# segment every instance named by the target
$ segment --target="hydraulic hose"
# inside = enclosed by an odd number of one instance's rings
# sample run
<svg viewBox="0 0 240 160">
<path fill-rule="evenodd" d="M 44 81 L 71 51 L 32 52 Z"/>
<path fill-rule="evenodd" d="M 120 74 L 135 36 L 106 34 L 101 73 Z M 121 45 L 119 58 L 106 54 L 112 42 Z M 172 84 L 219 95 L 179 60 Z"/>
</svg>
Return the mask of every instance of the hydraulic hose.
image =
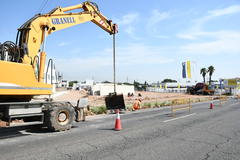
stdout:
<svg viewBox="0 0 240 160">
<path fill-rule="evenodd" d="M 2 44 L 0 44 L 0 60 L 2 60 L 14 62 L 19 62 L 20 58 L 20 52 L 18 48 L 15 43 L 14 43 L 10 41 L 7 41 Z"/>
</svg>

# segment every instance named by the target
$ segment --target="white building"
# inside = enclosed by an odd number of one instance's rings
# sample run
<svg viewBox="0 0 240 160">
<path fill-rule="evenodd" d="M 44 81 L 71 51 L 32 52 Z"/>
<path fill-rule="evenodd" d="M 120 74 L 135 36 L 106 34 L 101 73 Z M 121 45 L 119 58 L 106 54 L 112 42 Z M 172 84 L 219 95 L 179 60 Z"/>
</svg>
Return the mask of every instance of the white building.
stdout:
<svg viewBox="0 0 240 160">
<path fill-rule="evenodd" d="M 188 87 L 191 87 L 197 84 L 195 83 L 180 83 L 174 82 L 172 83 L 162 83 L 158 84 L 156 83 L 152 84 L 152 87 L 147 87 L 147 91 L 154 92 L 164 92 L 162 93 L 167 92 L 186 92 Z"/>
<path fill-rule="evenodd" d="M 58 87 L 62 87 L 67 88 L 69 87 L 69 82 L 66 80 L 62 80 L 58 83 Z"/>
<path fill-rule="evenodd" d="M 114 85 L 111 83 L 99 83 L 92 86 L 92 93 L 93 95 L 97 95 L 104 96 L 109 95 L 109 93 L 113 93 L 114 91 Z M 132 85 L 116 85 L 116 90 L 117 94 L 129 95 L 128 94 L 128 93 L 132 93 L 136 92 L 134 90 L 134 86 Z"/>
</svg>

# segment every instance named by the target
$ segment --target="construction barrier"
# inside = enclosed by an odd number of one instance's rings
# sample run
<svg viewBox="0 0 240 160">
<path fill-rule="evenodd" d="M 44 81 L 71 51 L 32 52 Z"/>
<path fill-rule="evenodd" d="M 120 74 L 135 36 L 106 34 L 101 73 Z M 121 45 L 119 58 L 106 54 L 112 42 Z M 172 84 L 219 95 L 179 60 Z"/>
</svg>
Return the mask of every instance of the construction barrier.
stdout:
<svg viewBox="0 0 240 160">
<path fill-rule="evenodd" d="M 189 111 L 190 112 L 192 108 L 191 102 L 191 98 L 190 100 L 189 98 L 188 103 L 187 105 L 177 106 L 172 105 L 171 108 L 171 113 L 172 117 L 175 117 L 175 112 L 180 110 L 184 110 L 188 109 Z"/>
<path fill-rule="evenodd" d="M 115 126 L 115 130 L 118 131 L 122 130 L 121 121 L 120 116 L 119 109 L 116 109 L 115 111 L 116 115 Z"/>
</svg>

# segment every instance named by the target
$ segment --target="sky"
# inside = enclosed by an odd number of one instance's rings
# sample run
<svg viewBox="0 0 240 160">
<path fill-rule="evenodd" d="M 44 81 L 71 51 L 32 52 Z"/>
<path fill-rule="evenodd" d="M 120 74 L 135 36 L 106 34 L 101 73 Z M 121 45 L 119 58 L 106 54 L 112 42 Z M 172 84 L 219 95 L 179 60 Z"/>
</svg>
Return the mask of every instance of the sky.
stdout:
<svg viewBox="0 0 240 160">
<path fill-rule="evenodd" d="M 142 82 L 154 82 L 161 81 L 166 78 L 170 78 L 182 82 L 187 81 L 181 78 L 182 62 L 189 60 L 192 62 L 192 81 L 203 81 L 200 73 L 200 69 L 212 65 L 216 68 L 212 79 L 217 80 L 221 78 L 231 78 L 240 77 L 240 62 L 240 0 L 178 0 L 133 0 L 129 1 L 125 0 L 95 0 L 99 7 L 101 13 L 119 25 L 119 32 L 116 36 L 116 78 L 117 82 L 133 82 L 134 80 Z M 48 36 L 46 42 L 46 47 L 47 57 L 54 60 L 57 70 L 63 73 L 64 79 L 83 81 L 87 79 L 93 79 L 97 81 L 113 81 L 113 75 L 112 36 L 91 22 L 87 22 L 79 25 L 56 32 Z M 65 7 L 81 3 L 84 1 L 77 0 L 1 0 L 1 7 L 0 44 L 8 40 L 15 41 L 17 30 L 23 23 L 38 13 L 46 13 L 58 6 Z"/>
</svg>

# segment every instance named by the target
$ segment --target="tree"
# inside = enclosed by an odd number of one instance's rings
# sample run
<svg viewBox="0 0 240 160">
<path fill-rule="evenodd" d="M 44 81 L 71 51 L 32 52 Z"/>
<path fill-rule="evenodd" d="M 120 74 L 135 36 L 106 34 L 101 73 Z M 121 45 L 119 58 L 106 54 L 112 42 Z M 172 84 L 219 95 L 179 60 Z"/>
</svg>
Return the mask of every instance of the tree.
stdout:
<svg viewBox="0 0 240 160">
<path fill-rule="evenodd" d="M 143 87 L 142 87 L 144 91 L 146 91 L 148 86 L 147 80 L 146 82 L 145 80 Z"/>
<path fill-rule="evenodd" d="M 102 83 L 110 83 L 112 82 L 105 80 L 107 81 L 103 81 Z"/>
<path fill-rule="evenodd" d="M 134 80 L 134 86 L 135 90 L 140 91 L 138 90 L 142 90 L 141 87 L 142 87 L 140 83 Z"/>
<path fill-rule="evenodd" d="M 178 81 L 170 79 L 165 79 L 160 83 L 173 83 Z"/>
<path fill-rule="evenodd" d="M 127 85 L 134 85 L 128 82 L 125 82 L 122 84 Z"/>
<path fill-rule="evenodd" d="M 74 82 L 75 83 L 78 83 L 78 81 L 74 80 L 76 81 L 70 81 L 69 83 L 69 87 L 73 87 Z"/>
<path fill-rule="evenodd" d="M 204 83 L 205 83 L 206 80 L 205 79 L 207 73 L 207 69 L 206 68 L 202 68 L 200 71 L 201 76 L 202 75 Z"/>
<path fill-rule="evenodd" d="M 147 86 L 145 88 L 145 85 L 147 85 L 147 82 L 143 84 L 141 84 L 141 83 L 134 80 L 134 85 L 133 83 L 135 90 L 140 91 L 145 91 L 145 90 Z"/>
<path fill-rule="evenodd" d="M 216 69 L 212 66 L 210 66 L 208 67 L 209 79 L 209 84 L 211 84 L 212 79 L 212 75 L 215 70 Z"/>
</svg>

